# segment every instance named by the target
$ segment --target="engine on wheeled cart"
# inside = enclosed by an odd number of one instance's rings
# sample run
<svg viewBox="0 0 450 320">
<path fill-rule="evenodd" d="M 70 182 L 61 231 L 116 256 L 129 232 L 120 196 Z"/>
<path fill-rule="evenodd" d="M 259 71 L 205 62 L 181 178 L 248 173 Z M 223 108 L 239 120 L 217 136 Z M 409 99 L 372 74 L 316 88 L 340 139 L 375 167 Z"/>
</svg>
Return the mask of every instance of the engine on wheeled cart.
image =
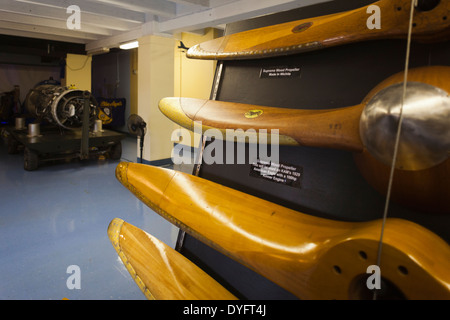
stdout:
<svg viewBox="0 0 450 320">
<path fill-rule="evenodd" d="M 44 83 L 36 86 L 28 92 L 24 104 L 27 114 L 15 116 L 15 126 L 10 126 L 5 129 L 8 145 L 8 153 L 13 154 L 23 149 L 24 153 L 24 169 L 30 171 L 37 169 L 40 163 L 44 161 L 75 158 L 86 159 L 95 156 L 107 154 L 110 158 L 115 160 L 120 159 L 122 151 L 121 141 L 126 135 L 114 131 L 103 129 L 101 120 L 97 119 L 97 102 L 95 98 L 90 92 L 53 84 Z"/>
</svg>

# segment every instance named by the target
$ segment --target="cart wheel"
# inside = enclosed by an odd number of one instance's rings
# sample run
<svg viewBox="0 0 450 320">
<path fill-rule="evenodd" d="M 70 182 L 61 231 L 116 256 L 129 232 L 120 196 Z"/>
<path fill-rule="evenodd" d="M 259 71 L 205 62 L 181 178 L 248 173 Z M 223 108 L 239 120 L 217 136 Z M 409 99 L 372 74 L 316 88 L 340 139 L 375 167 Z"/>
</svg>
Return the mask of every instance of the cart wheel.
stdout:
<svg viewBox="0 0 450 320">
<path fill-rule="evenodd" d="M 19 143 L 15 138 L 10 135 L 9 135 L 7 139 L 8 153 L 9 154 L 17 154 L 18 152 Z"/>
<path fill-rule="evenodd" d="M 118 160 L 121 158 L 122 152 L 122 145 L 120 141 L 118 143 L 112 146 L 111 147 L 109 153 L 110 159 L 114 160 Z"/>
<path fill-rule="evenodd" d="M 34 151 L 29 149 L 30 148 L 25 148 L 24 153 L 24 169 L 28 171 L 32 171 L 38 168 L 39 162 L 39 158 L 37 152 Z"/>
</svg>

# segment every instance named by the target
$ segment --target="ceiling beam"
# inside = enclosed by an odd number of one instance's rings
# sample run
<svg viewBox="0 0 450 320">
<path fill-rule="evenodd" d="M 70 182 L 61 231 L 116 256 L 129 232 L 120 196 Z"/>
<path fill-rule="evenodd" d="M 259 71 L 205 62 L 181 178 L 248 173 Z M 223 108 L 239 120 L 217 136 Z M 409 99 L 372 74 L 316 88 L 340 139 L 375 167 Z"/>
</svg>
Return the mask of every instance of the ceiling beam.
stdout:
<svg viewBox="0 0 450 320">
<path fill-rule="evenodd" d="M 95 51 L 101 50 L 104 48 L 108 48 L 117 47 L 121 44 L 127 42 L 136 40 L 143 36 L 142 28 L 135 28 L 137 29 L 126 32 L 121 33 L 107 38 L 103 38 L 95 41 L 88 42 L 86 45 L 86 51 L 89 53 Z"/>
<path fill-rule="evenodd" d="M 17 13 L 44 18 L 48 18 L 66 21 L 71 15 L 67 13 L 66 8 L 60 8 L 49 6 L 44 6 L 32 3 L 13 1 L 15 0 L 0 0 L 0 11 Z M 139 25 L 138 23 L 116 19 L 101 15 L 90 13 L 84 13 L 82 16 L 82 25 L 87 24 L 120 31 L 126 31 Z"/>
<path fill-rule="evenodd" d="M 163 21 L 149 21 L 143 24 L 131 32 L 127 32 L 87 43 L 86 50 L 95 50 L 104 47 L 113 47 L 118 45 L 118 39 L 122 42 L 135 40 L 140 37 L 153 34 L 156 35 L 170 36 L 182 32 L 192 32 L 209 27 L 214 27 L 225 24 L 244 20 L 267 14 L 275 13 L 293 9 L 323 2 L 328 2 L 333 0 L 225 0 L 221 1 L 211 0 L 211 5 L 213 1 L 218 6 L 188 14 L 187 14 Z M 99 0 L 103 2 L 108 0 Z"/>
<path fill-rule="evenodd" d="M 47 34 L 37 33 L 26 31 L 19 30 L 5 29 L 0 28 L 0 34 L 5 35 L 24 37 L 31 38 L 47 40 L 66 42 L 72 43 L 85 44 L 86 40 L 78 38 L 72 38 L 65 36 Z"/>
<path fill-rule="evenodd" d="M 75 5 L 79 7 L 82 13 L 91 13 L 98 15 L 102 15 L 126 21 L 137 23 L 141 23 L 145 22 L 145 14 L 141 12 L 126 9 L 115 6 L 108 6 L 108 5 L 96 2 L 92 2 L 87 0 L 15 0 L 19 2 L 31 3 L 50 6 L 65 9 L 71 5 Z"/>
<path fill-rule="evenodd" d="M 100 37 L 95 35 L 73 30 L 63 29 L 58 29 L 50 27 L 44 26 L 29 25 L 15 22 L 4 21 L 0 21 L 0 29 L 7 30 L 7 29 L 35 33 L 39 33 L 45 35 L 55 35 L 69 38 L 73 39 L 75 38 L 80 39 L 84 39 L 84 42 L 96 40 Z"/>
<path fill-rule="evenodd" d="M 158 22 L 152 21 L 142 25 L 142 26 L 133 30 L 126 32 L 120 33 L 110 37 L 104 38 L 94 41 L 88 42 L 86 45 L 86 51 L 89 52 L 96 51 L 100 49 L 118 47 L 120 44 L 128 42 L 137 40 L 142 37 L 148 35 L 155 35 L 164 37 L 168 37 L 172 38 L 174 36 L 172 34 L 160 33 L 158 30 Z"/>
<path fill-rule="evenodd" d="M 172 18 L 176 16 L 176 4 L 170 1 L 164 0 L 101 0 L 95 0 L 105 5 L 109 5 L 130 10 L 141 11 L 145 12 L 147 14 L 152 14 L 168 18 Z"/>
<path fill-rule="evenodd" d="M 168 0 L 170 1 L 181 4 L 188 5 L 196 5 L 204 7 L 210 7 L 210 0 Z"/>
<path fill-rule="evenodd" d="M 159 24 L 159 31 L 165 33 L 171 33 L 183 31 L 189 31 L 217 25 L 240 21 L 256 17 L 262 15 L 284 11 L 319 3 L 333 1 L 331 0 L 239 0 L 227 4 L 191 14 L 164 21 Z"/>
<path fill-rule="evenodd" d="M 49 27 L 61 30 L 67 31 L 67 26 L 66 21 L 39 17 L 7 12 L 0 11 L 0 21 L 16 22 L 20 21 L 20 23 L 28 25 L 43 27 Z M 107 29 L 101 27 L 84 24 L 82 26 L 82 32 L 96 35 L 105 37 L 113 35 L 111 31 Z"/>
</svg>

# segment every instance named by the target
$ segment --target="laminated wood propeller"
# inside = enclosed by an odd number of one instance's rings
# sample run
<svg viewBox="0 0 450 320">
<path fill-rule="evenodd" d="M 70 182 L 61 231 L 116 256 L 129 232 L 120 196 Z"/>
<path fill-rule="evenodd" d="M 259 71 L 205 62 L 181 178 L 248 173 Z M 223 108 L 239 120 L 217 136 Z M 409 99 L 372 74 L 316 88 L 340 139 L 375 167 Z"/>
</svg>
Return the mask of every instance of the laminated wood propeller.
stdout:
<svg viewBox="0 0 450 320">
<path fill-rule="evenodd" d="M 187 53 L 188 58 L 229 60 L 236 59 L 254 59 L 299 53 L 324 48 L 369 40 L 401 38 L 406 38 L 408 31 L 409 13 L 411 6 L 411 0 L 381 0 L 371 4 L 380 7 L 381 27 L 369 29 L 367 25 L 371 10 L 368 6 L 345 12 L 306 19 L 255 29 L 225 36 L 196 45 L 190 48 Z M 414 17 L 414 39 L 426 41 L 437 41 L 445 39 L 450 35 L 450 2 L 446 0 L 418 0 L 417 12 Z"/>
<path fill-rule="evenodd" d="M 275 204 L 201 178 L 172 170 L 139 164 L 121 162 L 116 169 L 116 178 L 128 189 L 153 210 L 186 232 L 267 278 L 302 299 L 368 299 L 372 294 L 367 288 L 368 267 L 376 264 L 381 221 L 361 222 L 356 223 L 335 221 L 307 215 Z M 450 299 L 450 246 L 434 233 L 414 223 L 405 220 L 388 218 L 385 225 L 382 258 L 380 263 L 382 291 L 377 298 L 396 299 Z M 149 241 L 142 237 L 140 246 L 144 249 Z M 136 260 L 142 260 L 137 248 Z M 125 236 L 120 241 L 126 242 L 129 237 Z M 151 272 L 152 268 L 150 264 L 147 272 Z"/>
<path fill-rule="evenodd" d="M 175 97 L 162 99 L 159 104 L 160 111 L 174 122 L 190 130 L 194 130 L 195 123 L 201 124 L 202 132 L 207 135 L 209 129 L 221 130 L 224 138 L 236 139 L 236 135 L 227 135 L 227 129 L 242 129 L 248 137 L 254 136 L 259 137 L 262 131 L 265 138 L 270 130 L 278 129 L 278 142 L 283 145 L 297 145 L 340 149 L 352 151 L 359 169 L 368 182 L 380 192 L 385 193 L 390 169 L 403 92 L 403 73 L 398 73 L 386 79 L 369 92 L 361 104 L 338 109 L 313 110 L 277 108 L 228 102 Z M 439 213 L 450 213 L 450 164 L 448 158 L 450 147 L 450 67 L 442 66 L 414 68 L 409 71 L 406 96 L 403 108 L 402 132 L 396 164 L 396 177 L 393 188 L 393 199 L 416 210 Z"/>
<path fill-rule="evenodd" d="M 114 218 L 108 228 L 108 235 L 114 247 L 133 279 L 148 299 L 167 300 L 233 300 L 237 298 L 229 292 L 206 273 L 182 255 L 153 236 L 119 218 Z"/>
</svg>

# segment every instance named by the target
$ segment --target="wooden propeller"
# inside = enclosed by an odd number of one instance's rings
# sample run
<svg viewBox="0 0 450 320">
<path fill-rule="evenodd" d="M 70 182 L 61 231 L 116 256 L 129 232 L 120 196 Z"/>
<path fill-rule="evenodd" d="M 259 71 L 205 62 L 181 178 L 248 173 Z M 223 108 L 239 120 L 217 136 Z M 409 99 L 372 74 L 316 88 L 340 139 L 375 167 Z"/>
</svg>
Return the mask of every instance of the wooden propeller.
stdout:
<svg viewBox="0 0 450 320">
<path fill-rule="evenodd" d="M 196 124 L 201 124 L 202 132 L 207 135 L 209 129 L 221 130 L 224 138 L 237 139 L 234 135 L 227 134 L 228 129 L 242 129 L 250 140 L 252 135 L 259 137 L 261 130 L 265 135 L 276 128 L 279 132 L 279 143 L 283 145 L 297 145 L 343 149 L 353 151 L 356 163 L 362 174 L 370 184 L 380 192 L 384 194 L 387 187 L 396 131 L 392 129 L 398 121 L 398 100 L 402 93 L 403 73 L 398 73 L 383 81 L 369 92 L 361 104 L 340 109 L 310 110 L 279 108 L 228 102 L 175 97 L 162 99 L 159 104 L 160 111 L 174 122 L 192 131 Z M 403 113 L 407 120 L 403 122 L 403 129 L 392 199 L 415 210 L 437 213 L 450 213 L 450 162 L 448 158 L 450 142 L 450 96 L 450 67 L 440 66 L 414 68 L 409 71 L 408 84 L 411 88 L 411 102 L 403 108 L 410 111 Z M 441 107 L 435 101 L 444 101 Z M 431 151 L 430 146 L 437 148 Z M 392 135 L 388 135 L 389 129 Z"/>
<path fill-rule="evenodd" d="M 121 162 L 116 169 L 116 178 L 128 189 L 153 210 L 188 233 L 269 279 L 302 299 L 371 299 L 371 294 L 366 287 L 367 267 L 375 265 L 380 235 L 381 220 L 357 223 L 335 221 L 311 216 L 275 204 L 198 177 L 167 169 L 139 164 Z M 383 241 L 383 253 L 380 266 L 383 293 L 378 294 L 378 298 L 435 299 L 450 299 L 450 246 L 434 233 L 414 223 L 402 219 L 388 218 L 385 225 Z M 140 259 L 139 248 L 136 252 L 136 260 Z"/>
<path fill-rule="evenodd" d="M 231 102 L 190 98 L 168 97 L 159 101 L 159 110 L 174 122 L 189 130 L 194 131 L 196 123 L 201 127 L 201 133 L 208 135 L 208 129 L 216 129 L 221 131 L 224 138 L 230 138 L 234 141 L 236 137 L 227 133 L 227 129 L 234 130 L 242 129 L 250 140 L 254 137 L 259 138 L 258 130 L 265 130 L 269 136 L 271 130 L 279 130 L 278 140 L 281 145 L 296 145 L 337 148 L 353 151 L 362 152 L 364 147 L 359 134 L 359 121 L 363 108 L 363 104 L 341 109 L 315 110 L 307 110 L 271 107 Z"/>
<path fill-rule="evenodd" d="M 108 236 L 119 256 L 135 282 L 148 299 L 167 300 L 233 300 L 237 298 L 229 292 L 206 273 L 182 255 L 153 236 L 119 218 L 114 218 L 108 228 Z"/>
<path fill-rule="evenodd" d="M 372 13 L 367 6 L 350 11 L 301 20 L 246 31 L 229 35 L 201 43 L 190 48 L 187 52 L 187 57 L 198 59 L 216 59 L 223 60 L 264 58 L 299 53 L 324 48 L 368 40 L 402 38 L 406 38 L 408 32 L 409 16 L 411 5 L 411 0 L 381 0 L 371 4 L 380 7 L 381 27 L 369 29 L 367 22 Z M 419 0 L 418 9 L 414 17 L 414 39 L 420 40 L 437 41 L 445 39 L 450 33 L 450 2 L 443 0 Z"/>
</svg>

